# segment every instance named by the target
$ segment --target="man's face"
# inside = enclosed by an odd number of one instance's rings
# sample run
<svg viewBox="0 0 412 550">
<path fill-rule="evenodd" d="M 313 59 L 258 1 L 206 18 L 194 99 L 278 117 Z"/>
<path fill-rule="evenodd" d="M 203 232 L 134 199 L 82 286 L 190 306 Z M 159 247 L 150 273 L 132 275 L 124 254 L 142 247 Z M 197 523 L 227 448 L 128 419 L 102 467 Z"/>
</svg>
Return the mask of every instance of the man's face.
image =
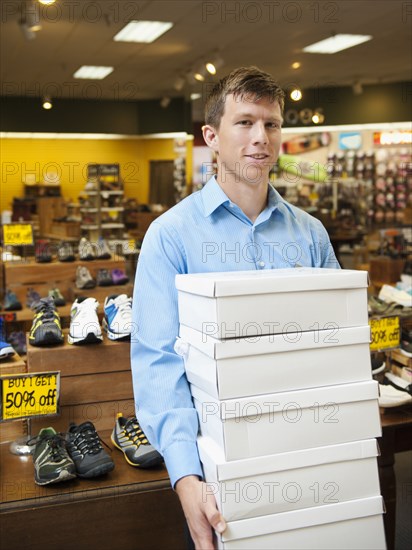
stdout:
<svg viewBox="0 0 412 550">
<path fill-rule="evenodd" d="M 226 97 L 224 113 L 221 120 L 219 129 L 215 131 L 215 137 L 211 146 L 218 155 L 219 171 L 218 179 L 222 184 L 244 182 L 254 185 L 261 183 L 268 184 L 269 172 L 277 160 L 281 143 L 281 129 L 282 119 L 280 106 L 277 101 L 271 102 L 267 97 L 256 101 L 252 96 L 243 98 L 235 97 L 231 94 Z"/>
</svg>

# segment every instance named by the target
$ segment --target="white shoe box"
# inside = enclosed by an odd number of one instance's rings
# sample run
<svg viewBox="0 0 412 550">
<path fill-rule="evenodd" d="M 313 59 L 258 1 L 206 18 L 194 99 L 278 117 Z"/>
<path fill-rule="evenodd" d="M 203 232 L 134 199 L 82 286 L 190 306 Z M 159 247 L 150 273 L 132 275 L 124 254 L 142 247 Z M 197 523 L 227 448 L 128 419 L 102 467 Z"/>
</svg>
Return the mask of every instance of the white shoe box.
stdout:
<svg viewBox="0 0 412 550">
<path fill-rule="evenodd" d="M 246 398 L 219 400 L 192 385 L 191 390 L 198 416 L 201 435 L 210 436 L 222 449 L 226 461 L 236 460 L 336 444 L 379 437 L 381 433 L 381 428 L 378 401 L 378 382 L 369 381 L 308 389 L 296 391 L 252 396 Z"/>
<path fill-rule="evenodd" d="M 270 270 L 187 274 L 177 275 L 175 281 L 178 292 L 179 319 L 180 323 L 219 339 L 299 332 L 303 331 L 362 326 L 368 325 L 367 294 L 368 279 L 366 271 L 342 270 L 315 268 L 289 268 Z"/>
<path fill-rule="evenodd" d="M 186 374 L 190 383 L 218 399 L 229 399 L 264 394 L 371 380 L 370 341 L 370 325 L 360 327 L 263 336 L 257 337 L 219 340 L 191 328 L 180 325 L 180 337 L 175 346 L 176 351 L 184 356 Z"/>
<path fill-rule="evenodd" d="M 384 509 L 382 497 L 378 496 L 340 503 L 264 516 L 232 522 L 228 522 L 226 530 L 221 536 L 217 535 L 218 543 L 216 547 L 220 550 L 271 550 L 275 549 L 288 550 L 386 550 L 383 516 Z"/>
<path fill-rule="evenodd" d="M 218 506 L 226 521 L 231 521 L 307 508 L 380 495 L 380 490 L 377 459 L 378 447 L 375 439 L 364 440 L 242 460 L 226 462 L 223 453 L 212 439 L 199 436 L 198 443 L 199 452 L 207 485 L 204 492 L 214 495 Z"/>
</svg>

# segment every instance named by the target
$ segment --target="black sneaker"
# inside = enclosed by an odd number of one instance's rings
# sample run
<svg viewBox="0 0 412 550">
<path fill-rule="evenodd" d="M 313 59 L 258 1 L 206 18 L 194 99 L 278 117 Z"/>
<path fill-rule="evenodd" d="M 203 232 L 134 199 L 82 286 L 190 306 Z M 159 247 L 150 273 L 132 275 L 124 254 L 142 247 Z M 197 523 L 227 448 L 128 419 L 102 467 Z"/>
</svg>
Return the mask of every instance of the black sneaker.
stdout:
<svg viewBox="0 0 412 550">
<path fill-rule="evenodd" d="M 408 357 L 412 357 L 412 328 L 402 327 L 401 335 L 400 350 L 402 354 Z"/>
<path fill-rule="evenodd" d="M 50 249 L 50 244 L 48 240 L 39 240 L 36 242 L 35 253 L 35 258 L 36 262 L 41 263 L 49 263 L 52 261 L 52 257 Z"/>
<path fill-rule="evenodd" d="M 79 425 L 72 423 L 70 424 L 66 439 L 67 448 L 70 456 L 74 462 L 78 476 L 84 478 L 93 478 L 108 473 L 114 469 L 114 462 L 102 447 L 100 439 L 92 422 L 87 421 Z"/>
<path fill-rule="evenodd" d="M 110 271 L 107 269 L 99 269 L 96 278 L 98 287 L 99 286 L 109 286 L 113 285 L 113 282 Z"/>
<path fill-rule="evenodd" d="M 64 438 L 51 427 L 40 429 L 39 435 L 27 443 L 35 443 L 35 447 L 32 455 L 35 471 L 34 475 L 36 484 L 43 485 L 69 480 L 76 477 L 75 465 L 69 456 L 65 447 Z"/>
<path fill-rule="evenodd" d="M 142 468 L 149 468 L 157 466 L 163 463 L 163 457 L 150 443 L 146 437 L 136 417 L 125 418 L 120 412 L 117 416 L 116 423 L 111 435 L 111 441 L 117 448 L 123 452 L 126 460 L 130 465 Z"/>
<path fill-rule="evenodd" d="M 75 261 L 75 256 L 74 251 L 72 246 L 69 242 L 65 241 L 61 242 L 58 248 L 57 254 L 59 262 L 71 262 Z"/>
<path fill-rule="evenodd" d="M 48 297 L 41 299 L 32 305 L 32 309 L 36 312 L 35 313 L 29 335 L 29 343 L 33 346 L 44 346 L 61 344 L 65 341 L 62 333 L 61 326 L 60 317 L 56 309 L 53 298 Z"/>
</svg>

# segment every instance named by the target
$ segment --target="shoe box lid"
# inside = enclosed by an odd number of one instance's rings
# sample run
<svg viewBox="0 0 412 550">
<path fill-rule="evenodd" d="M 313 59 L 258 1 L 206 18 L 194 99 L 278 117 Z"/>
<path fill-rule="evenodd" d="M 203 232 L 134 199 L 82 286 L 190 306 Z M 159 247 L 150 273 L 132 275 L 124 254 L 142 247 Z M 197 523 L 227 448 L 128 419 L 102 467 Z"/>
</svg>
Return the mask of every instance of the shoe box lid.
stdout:
<svg viewBox="0 0 412 550">
<path fill-rule="evenodd" d="M 354 270 L 318 268 L 291 268 L 256 271 L 215 272 L 177 275 L 175 281 L 177 290 L 207 297 L 217 297 L 290 292 L 321 290 L 328 290 L 358 288 L 366 288 L 368 284 L 368 275 L 367 271 Z"/>
</svg>

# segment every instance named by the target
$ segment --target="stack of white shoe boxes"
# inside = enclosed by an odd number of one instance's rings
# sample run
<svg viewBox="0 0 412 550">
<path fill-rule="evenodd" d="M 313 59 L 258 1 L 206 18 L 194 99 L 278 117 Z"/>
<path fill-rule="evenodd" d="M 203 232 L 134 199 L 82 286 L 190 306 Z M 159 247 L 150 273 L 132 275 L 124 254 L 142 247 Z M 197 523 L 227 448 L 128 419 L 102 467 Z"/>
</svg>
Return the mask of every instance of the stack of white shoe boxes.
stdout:
<svg viewBox="0 0 412 550">
<path fill-rule="evenodd" d="M 268 271 L 211 273 L 176 276 L 179 302 L 180 335 L 175 348 L 185 358 L 185 368 L 200 421 L 199 451 L 209 492 L 214 494 L 228 527 L 217 543 L 221 549 L 280 548 L 285 549 L 384 548 L 383 507 L 378 478 L 376 437 L 381 435 L 378 401 L 378 386 L 371 376 L 367 303 L 367 272 L 305 268 Z"/>
</svg>

